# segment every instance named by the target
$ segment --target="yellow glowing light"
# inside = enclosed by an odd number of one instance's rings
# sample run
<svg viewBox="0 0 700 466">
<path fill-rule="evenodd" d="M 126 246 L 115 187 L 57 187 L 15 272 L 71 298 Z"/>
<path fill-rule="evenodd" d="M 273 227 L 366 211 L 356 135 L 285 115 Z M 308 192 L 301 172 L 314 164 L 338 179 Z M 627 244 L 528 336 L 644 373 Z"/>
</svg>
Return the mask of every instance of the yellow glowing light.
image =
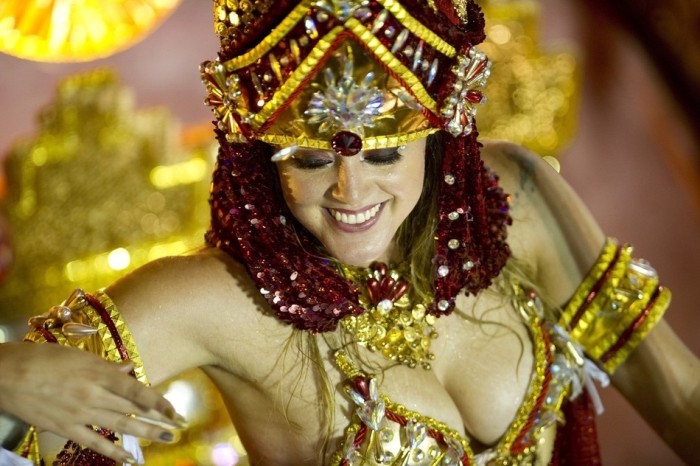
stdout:
<svg viewBox="0 0 700 466">
<path fill-rule="evenodd" d="M 511 40 L 512 35 L 510 29 L 506 26 L 502 24 L 497 24 L 489 28 L 489 33 L 488 35 L 490 40 L 499 45 L 505 44 Z"/>
<path fill-rule="evenodd" d="M 161 189 L 168 188 L 175 186 L 195 183 L 202 180 L 208 174 L 209 164 L 204 160 L 199 158 L 195 158 L 185 162 L 168 166 L 158 166 L 153 169 L 150 174 L 150 180 L 154 187 Z"/>
<path fill-rule="evenodd" d="M 126 249 L 122 248 L 117 248 L 109 253 L 108 258 L 108 266 L 114 270 L 123 270 L 127 268 L 131 262 L 131 258 L 130 254 Z"/>
<path fill-rule="evenodd" d="M 0 4 L 0 51 L 23 58 L 40 61 L 84 61 L 107 56 L 132 45 L 150 32 L 179 4 L 180 0 L 42 0 L 3 0 Z"/>
</svg>

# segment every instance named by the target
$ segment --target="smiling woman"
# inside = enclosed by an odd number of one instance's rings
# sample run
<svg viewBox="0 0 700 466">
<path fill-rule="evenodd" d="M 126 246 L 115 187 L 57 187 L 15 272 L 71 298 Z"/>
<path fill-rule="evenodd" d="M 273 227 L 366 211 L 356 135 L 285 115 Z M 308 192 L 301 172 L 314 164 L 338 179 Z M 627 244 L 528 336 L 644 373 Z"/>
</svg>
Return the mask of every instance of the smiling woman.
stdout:
<svg viewBox="0 0 700 466">
<path fill-rule="evenodd" d="M 359 0 L 243 1 L 215 0 L 215 27 L 222 46 L 218 59 L 203 64 L 201 71 L 217 121 L 216 133 L 220 146 L 210 200 L 212 215 L 205 248 L 190 255 L 159 260 L 139 269 L 94 296 L 78 290 L 66 302 L 31 320 L 30 342 L 53 342 L 95 353 L 119 366 L 70 349 L 27 344 L 0 345 L 0 409 L 43 429 L 71 438 L 56 459 L 60 465 L 135 463 L 138 451 L 131 435 L 169 443 L 179 421 L 165 400 L 130 378 L 157 383 L 190 368 L 201 367 L 217 385 L 253 464 L 413 465 L 600 464 L 593 416 L 598 404 L 592 379 L 615 384 L 680 453 L 691 459 L 698 440 L 698 363 L 661 320 L 671 298 L 648 263 L 633 258 L 631 247 L 607 240 L 571 189 L 542 160 L 509 143 L 478 142 L 474 117 L 490 67 L 477 45 L 484 37 L 484 20 L 475 1 Z M 31 430 L 16 452 L 40 465 L 36 432 Z M 42 388 L 76 395 L 47 400 Z"/>
<path fill-rule="evenodd" d="M 422 191 L 424 175 L 425 139 L 420 139 L 400 148 L 379 149 L 360 153 L 356 156 L 344 157 L 333 153 L 301 150 L 279 164 L 280 181 L 285 200 L 294 218 L 316 238 L 321 242 L 328 254 L 343 263 L 365 267 L 377 260 L 389 263 L 398 263 L 406 259 L 397 251 L 393 251 L 393 241 L 396 232 L 417 203 Z"/>
</svg>

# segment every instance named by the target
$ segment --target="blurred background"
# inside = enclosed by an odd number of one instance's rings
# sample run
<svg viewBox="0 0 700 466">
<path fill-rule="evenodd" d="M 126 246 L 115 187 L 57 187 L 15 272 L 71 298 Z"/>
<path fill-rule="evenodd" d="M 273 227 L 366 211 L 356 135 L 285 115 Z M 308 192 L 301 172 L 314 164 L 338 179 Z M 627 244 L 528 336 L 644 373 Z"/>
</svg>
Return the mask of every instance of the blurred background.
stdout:
<svg viewBox="0 0 700 466">
<path fill-rule="evenodd" d="M 185 252 L 200 245 L 207 220 L 208 176 L 214 152 L 209 111 L 203 104 L 204 93 L 196 66 L 203 60 L 214 58 L 219 45 L 213 32 L 211 3 L 201 0 L 166 0 L 122 2 L 96 2 L 101 10 L 85 11 L 93 35 L 111 38 L 81 49 L 56 48 L 55 40 L 80 33 L 56 30 L 46 43 L 36 40 L 18 41 L 7 18 L 22 10 L 24 24 L 48 32 L 47 18 L 68 18 L 66 11 L 42 12 L 50 2 L 4 0 L 0 7 L 0 50 L 23 57 L 0 53 L 0 160 L 4 160 L 0 185 L 0 341 L 22 337 L 27 318 L 64 299 L 75 285 L 91 290 L 103 286 L 126 271 L 159 256 Z M 516 140 L 548 158 L 577 190 L 608 234 L 636 245 L 636 256 L 648 258 L 675 295 L 668 321 L 696 354 L 700 354 L 700 317 L 694 297 L 700 273 L 700 16 L 700 5 L 691 0 L 492 0 L 485 2 L 489 42 L 482 47 L 495 62 L 487 106 L 479 110 L 478 125 L 487 136 Z M 176 447 L 164 450 L 152 445 L 148 464 L 181 466 L 247 464 L 245 454 L 212 388 L 195 372 L 162 387 L 193 424 Z M 606 410 L 598 423 L 605 465 L 678 465 L 683 464 L 612 389 L 602 391 Z M 87 61 L 55 64 L 58 53 Z M 122 11 L 125 4 L 138 8 L 130 16 Z M 100 12 L 112 21 L 101 24 Z M 34 6 L 35 16 L 24 14 Z"/>
</svg>

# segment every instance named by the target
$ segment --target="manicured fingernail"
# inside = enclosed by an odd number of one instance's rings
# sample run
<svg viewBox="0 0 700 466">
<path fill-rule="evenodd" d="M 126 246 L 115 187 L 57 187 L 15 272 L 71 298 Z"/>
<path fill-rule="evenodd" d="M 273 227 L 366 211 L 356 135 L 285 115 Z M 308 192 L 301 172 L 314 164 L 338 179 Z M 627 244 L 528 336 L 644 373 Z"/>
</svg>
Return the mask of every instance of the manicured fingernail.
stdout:
<svg viewBox="0 0 700 466">
<path fill-rule="evenodd" d="M 165 431 L 163 431 L 159 436 L 160 440 L 164 441 L 165 442 L 171 442 L 174 440 L 174 436 L 171 432 Z"/>
<path fill-rule="evenodd" d="M 138 464 L 138 461 L 134 458 L 131 456 L 126 456 L 123 460 L 124 463 L 131 464 Z"/>
</svg>

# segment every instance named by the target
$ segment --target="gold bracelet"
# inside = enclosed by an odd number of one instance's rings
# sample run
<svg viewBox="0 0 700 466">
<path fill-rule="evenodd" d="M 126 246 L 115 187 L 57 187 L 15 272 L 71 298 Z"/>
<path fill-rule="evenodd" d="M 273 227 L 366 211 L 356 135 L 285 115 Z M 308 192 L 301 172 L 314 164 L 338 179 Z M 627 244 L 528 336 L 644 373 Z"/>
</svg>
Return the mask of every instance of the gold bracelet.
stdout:
<svg viewBox="0 0 700 466">
<path fill-rule="evenodd" d="M 627 244 L 619 246 L 614 239 L 608 239 L 600 256 L 567 305 L 559 321 L 559 325 L 568 330 L 573 340 L 581 346 L 590 358 L 596 362 L 611 375 L 646 336 L 660 319 L 670 303 L 671 291 L 659 285 L 658 274 L 646 261 L 632 258 L 633 247 Z"/>
</svg>

